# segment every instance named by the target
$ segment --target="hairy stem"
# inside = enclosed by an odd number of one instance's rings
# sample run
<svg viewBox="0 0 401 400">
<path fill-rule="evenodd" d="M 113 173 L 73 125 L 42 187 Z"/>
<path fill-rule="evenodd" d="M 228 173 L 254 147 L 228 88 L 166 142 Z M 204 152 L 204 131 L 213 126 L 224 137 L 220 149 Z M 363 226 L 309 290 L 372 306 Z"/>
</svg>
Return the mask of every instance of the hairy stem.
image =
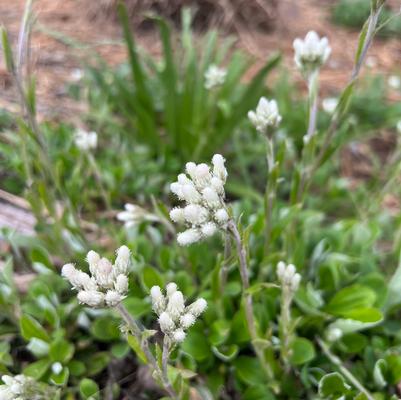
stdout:
<svg viewBox="0 0 401 400">
<path fill-rule="evenodd" d="M 287 369 L 289 365 L 289 358 L 291 331 L 291 318 L 290 309 L 292 300 L 292 296 L 289 286 L 283 284 L 282 288 L 281 301 L 280 329 L 281 355 L 281 356 Z"/>
<path fill-rule="evenodd" d="M 374 400 L 374 397 L 370 393 L 359 381 L 343 364 L 339 358 L 331 352 L 329 348 L 325 342 L 319 338 L 317 338 L 317 342 L 321 348 L 323 352 L 332 363 L 337 366 L 339 370 L 348 380 L 353 386 L 365 395 L 368 400 Z"/>
<path fill-rule="evenodd" d="M 179 400 L 179 398 L 177 394 L 173 388 L 168 378 L 167 374 L 162 371 L 157 362 L 149 347 L 149 343 L 147 338 L 143 338 L 143 331 L 140 327 L 138 323 L 129 313 L 121 303 L 116 306 L 117 311 L 118 311 L 132 333 L 138 341 L 145 355 L 148 362 L 153 370 L 158 376 L 164 388 L 171 398 Z M 163 354 L 164 352 L 164 344 L 163 346 Z"/>
<path fill-rule="evenodd" d="M 246 250 L 235 222 L 231 219 L 228 224 L 228 227 L 233 236 L 237 250 L 239 262 L 239 267 L 242 284 L 242 289 L 244 300 L 246 320 L 253 347 L 256 354 L 265 372 L 269 379 L 274 378 L 273 372 L 270 366 L 266 361 L 266 358 L 263 350 L 256 344 L 258 337 L 256 326 L 256 322 L 254 316 L 252 295 L 247 292 L 250 286 L 249 279 L 249 271 Z"/>
</svg>

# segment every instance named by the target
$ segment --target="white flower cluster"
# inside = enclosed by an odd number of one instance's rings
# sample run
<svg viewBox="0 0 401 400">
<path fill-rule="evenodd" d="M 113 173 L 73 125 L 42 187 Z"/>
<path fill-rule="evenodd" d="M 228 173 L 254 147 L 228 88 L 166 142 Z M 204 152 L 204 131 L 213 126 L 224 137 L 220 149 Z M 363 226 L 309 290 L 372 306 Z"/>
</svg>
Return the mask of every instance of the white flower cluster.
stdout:
<svg viewBox="0 0 401 400">
<path fill-rule="evenodd" d="M 8 375 L 3 375 L 1 379 L 4 383 L 4 385 L 0 385 L 0 400 L 32 400 L 26 396 L 28 396 L 27 391 L 35 382 L 33 379 L 24 375 L 17 375 L 13 377 Z"/>
<path fill-rule="evenodd" d="M 282 118 L 279 113 L 278 106 L 276 100 L 269 100 L 263 97 L 259 100 L 256 111 L 248 111 L 248 117 L 257 130 L 262 133 L 266 133 L 266 129 L 269 127 L 277 127 L 280 122 L 281 122 Z"/>
<path fill-rule="evenodd" d="M 162 332 L 166 335 L 174 342 L 180 343 L 184 341 L 186 335 L 185 331 L 193 325 L 198 317 L 204 312 L 207 307 L 206 299 L 200 298 L 188 306 L 185 306 L 184 296 L 181 291 L 177 290 L 177 285 L 174 283 L 169 283 L 166 287 L 166 295 L 163 294 L 159 286 L 153 286 L 150 291 L 152 303 L 152 307 L 154 311 L 158 316 L 158 321 Z"/>
<path fill-rule="evenodd" d="M 213 64 L 209 66 L 205 73 L 205 88 L 209 90 L 215 87 L 220 86 L 225 82 L 225 80 L 227 73 L 226 69 L 222 68 L 219 67 Z"/>
<path fill-rule="evenodd" d="M 91 307 L 99 307 L 108 306 L 113 307 L 119 304 L 126 296 L 128 289 L 128 279 L 127 275 L 130 262 L 130 251 L 127 246 L 122 246 L 117 250 L 117 254 L 114 265 L 106 258 L 102 258 L 94 251 L 89 251 L 86 259 L 89 265 L 91 276 L 84 272 L 76 269 L 73 264 L 67 264 L 62 267 L 62 276 L 66 278 L 71 284 L 73 288 L 78 290 L 78 301 Z"/>
<path fill-rule="evenodd" d="M 319 38 L 317 33 L 313 31 L 309 31 L 306 35 L 304 40 L 297 38 L 294 40 L 293 45 L 295 52 L 294 58 L 296 66 L 301 70 L 311 72 L 321 67 L 326 62 L 330 55 L 331 51 L 327 37 Z"/>
<path fill-rule="evenodd" d="M 155 215 L 149 212 L 143 208 L 137 205 L 128 203 L 124 205 L 125 210 L 118 213 L 117 218 L 118 220 L 124 222 L 124 226 L 128 229 L 141 223 L 145 221 L 154 222 L 158 222 L 159 218 Z"/>
<path fill-rule="evenodd" d="M 282 261 L 280 261 L 277 266 L 277 276 L 282 285 L 288 288 L 293 293 L 298 290 L 301 279 L 301 275 L 298 273 L 296 273 L 296 267 L 292 264 L 287 265 Z"/>
<path fill-rule="evenodd" d="M 182 174 L 178 175 L 177 181 L 170 185 L 171 191 L 181 200 L 186 202 L 185 208 L 173 208 L 170 212 L 170 217 L 173 222 L 186 224 L 188 229 L 182 232 L 177 235 L 177 240 L 180 245 L 188 245 L 197 242 L 204 238 L 212 236 L 218 229 L 225 229 L 229 216 L 225 208 L 224 199 L 225 195 L 224 186 L 228 175 L 224 164 L 226 160 L 219 154 L 215 154 L 212 159 L 213 170 L 206 164 L 202 163 L 197 165 L 191 161 L 186 164 L 186 172 L 189 176 Z"/>
<path fill-rule="evenodd" d="M 98 140 L 97 133 L 92 131 L 93 132 L 88 132 L 82 129 L 78 129 L 80 130 L 77 130 L 74 136 L 74 142 L 77 147 L 81 150 L 84 151 L 88 151 L 96 148 Z"/>
</svg>

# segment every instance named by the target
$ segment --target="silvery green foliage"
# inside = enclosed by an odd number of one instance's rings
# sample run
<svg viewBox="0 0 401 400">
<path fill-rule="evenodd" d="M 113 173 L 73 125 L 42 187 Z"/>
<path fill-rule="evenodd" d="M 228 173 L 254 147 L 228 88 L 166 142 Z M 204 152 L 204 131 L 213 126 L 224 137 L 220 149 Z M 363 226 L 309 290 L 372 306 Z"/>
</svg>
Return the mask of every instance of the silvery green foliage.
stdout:
<svg viewBox="0 0 401 400">
<path fill-rule="evenodd" d="M 108 259 L 99 257 L 99 254 L 93 251 L 89 251 L 87 255 L 87 261 L 89 265 L 90 275 L 75 268 L 73 264 L 67 264 L 62 267 L 62 275 L 70 282 L 74 289 L 78 290 L 78 301 L 91 307 L 100 307 L 109 306 L 113 307 L 119 304 L 126 296 L 128 289 L 128 279 L 127 275 L 130 262 L 130 252 L 127 246 L 121 246 L 117 251 L 117 256 L 113 265 Z"/>
<path fill-rule="evenodd" d="M 141 223 L 145 221 L 154 222 L 158 222 L 159 218 L 155 215 L 149 212 L 143 208 L 137 205 L 128 203 L 124 205 L 125 210 L 118 213 L 117 218 L 118 220 L 124 222 L 124 226 L 128 229 Z"/>
<path fill-rule="evenodd" d="M 225 194 L 224 187 L 227 177 L 227 171 L 224 165 L 225 161 L 223 157 L 219 154 L 215 154 L 212 159 L 213 170 L 206 164 L 202 163 L 198 165 L 192 162 L 186 163 L 186 174 L 182 174 L 178 175 L 178 180 L 170 185 L 171 190 L 178 198 L 186 203 L 186 206 L 182 208 L 173 208 L 170 212 L 170 217 L 173 222 L 184 224 L 189 228 L 177 235 L 177 240 L 180 245 L 188 245 L 196 242 L 211 236 L 220 229 L 225 229 L 229 218 L 224 202 Z"/>
<path fill-rule="evenodd" d="M 75 144 L 80 150 L 85 151 L 89 151 L 94 149 L 97 147 L 98 141 L 97 133 L 92 131 L 88 132 L 82 129 L 78 129 L 75 134 L 74 137 L 74 142 Z"/>
<path fill-rule="evenodd" d="M 158 316 L 158 321 L 162 332 L 166 335 L 174 342 L 179 343 L 185 340 L 186 334 L 186 330 L 192 326 L 196 321 L 196 320 L 205 310 L 207 306 L 206 299 L 200 298 L 188 306 L 185 306 L 185 301 L 182 292 L 177 289 L 177 285 L 174 283 L 169 283 L 166 287 L 166 292 L 165 296 L 159 286 L 153 286 L 150 292 L 152 303 L 152 307 L 154 311 Z"/>
<path fill-rule="evenodd" d="M 213 64 L 209 66 L 205 73 L 205 88 L 207 89 L 211 89 L 215 87 L 220 86 L 225 82 L 226 74 L 227 76 L 227 71 L 223 68 L 221 68 Z"/>
<path fill-rule="evenodd" d="M 279 113 L 278 106 L 276 100 L 269 100 L 262 96 L 259 101 L 256 110 L 248 112 L 248 117 L 252 124 L 255 126 L 256 130 L 262 133 L 266 133 L 267 129 L 270 127 L 277 127 L 281 121 L 282 117 Z"/>
<path fill-rule="evenodd" d="M 295 52 L 294 58 L 296 66 L 301 70 L 307 73 L 313 72 L 322 66 L 327 60 L 331 54 L 331 50 L 328 39 L 326 37 L 320 38 L 317 33 L 313 31 L 310 31 L 306 34 L 305 39 L 296 38 L 293 43 L 293 45 Z"/>
<path fill-rule="evenodd" d="M 292 264 L 287 265 L 282 261 L 277 264 L 277 276 L 282 285 L 288 288 L 293 293 L 298 290 L 301 279 L 301 275 L 298 273 L 296 273 L 296 267 Z"/>
</svg>

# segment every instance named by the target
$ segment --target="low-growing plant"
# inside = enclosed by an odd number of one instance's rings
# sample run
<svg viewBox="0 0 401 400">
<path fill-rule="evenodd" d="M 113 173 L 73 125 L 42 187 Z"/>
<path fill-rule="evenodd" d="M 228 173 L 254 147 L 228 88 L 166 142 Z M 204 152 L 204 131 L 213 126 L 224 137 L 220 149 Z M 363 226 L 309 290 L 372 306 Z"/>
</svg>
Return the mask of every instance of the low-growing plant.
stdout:
<svg viewBox="0 0 401 400">
<path fill-rule="evenodd" d="M 207 37 L 206 62 L 199 64 L 189 30 L 189 14 L 184 13 L 184 68 L 172 45 L 166 22 L 157 19 L 165 52 L 159 62 L 139 53 L 131 37 L 124 7 L 120 7 L 132 74 L 90 68 L 89 75 L 90 100 L 96 132 L 37 122 L 33 79 L 23 68 L 28 52 L 32 13 L 28 2 L 18 48 L 24 57 L 15 56 L 4 29 L 2 33 L 3 52 L 20 96 L 22 115 L 3 137 L 5 150 L 11 143 L 20 149 L 19 157 L 3 153 L 25 185 L 25 193 L 37 218 L 35 238 L 4 229 L 3 236 L 9 248 L 0 280 L 0 371 L 4 384 L 0 386 L 0 395 L 7 399 L 63 398 L 68 399 L 260 399 L 397 399 L 401 379 L 400 294 L 400 210 L 382 206 L 399 194 L 400 147 L 397 140 L 384 165 L 372 154 L 366 179 L 355 189 L 340 173 L 338 150 L 351 142 L 350 151 L 359 155 L 355 140 L 365 140 L 377 127 L 394 128 L 399 114 L 399 104 L 381 108 L 377 81 L 355 94 L 360 72 L 374 36 L 384 1 L 373 0 L 361 35 L 349 81 L 337 100 L 327 102 L 322 113 L 319 106 L 319 74 L 331 54 L 330 41 L 312 32 L 294 41 L 295 63 L 309 91 L 306 103 L 284 79 L 268 91 L 262 82 L 275 61 L 267 64 L 249 84 L 238 83 L 246 65 L 234 55 L 225 70 L 211 55 L 215 48 L 215 33 Z M 18 274 L 25 267 L 36 274 L 23 294 Z M 99 107 L 107 104 L 107 118 L 99 118 Z"/>
</svg>

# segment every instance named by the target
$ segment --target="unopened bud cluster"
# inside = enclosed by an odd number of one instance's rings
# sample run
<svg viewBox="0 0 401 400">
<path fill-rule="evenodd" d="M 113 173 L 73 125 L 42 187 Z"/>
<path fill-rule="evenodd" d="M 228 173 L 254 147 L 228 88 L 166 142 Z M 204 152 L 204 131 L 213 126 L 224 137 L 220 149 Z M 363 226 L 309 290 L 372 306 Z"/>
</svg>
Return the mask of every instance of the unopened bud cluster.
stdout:
<svg viewBox="0 0 401 400">
<path fill-rule="evenodd" d="M 294 58 L 296 66 L 301 70 L 307 73 L 311 73 L 319 68 L 326 62 L 330 55 L 331 51 L 327 37 L 319 38 L 317 33 L 313 31 L 309 31 L 306 35 L 304 40 L 297 38 L 294 40 L 293 45 L 295 52 Z"/>
<path fill-rule="evenodd" d="M 83 151 L 87 151 L 95 149 L 97 146 L 98 139 L 97 134 L 96 132 L 88 132 L 84 130 L 80 129 L 78 130 L 77 130 L 74 136 L 74 140 L 75 144 L 79 149 Z"/>
<path fill-rule="evenodd" d="M 170 212 L 170 217 L 173 222 L 184 224 L 189 228 L 177 235 L 177 240 L 180 245 L 188 245 L 194 243 L 211 236 L 219 229 L 225 229 L 229 220 L 229 216 L 226 210 L 224 200 L 225 194 L 224 187 L 227 177 L 227 171 L 224 164 L 226 160 L 219 154 L 215 154 L 212 159 L 213 170 L 206 164 L 202 163 L 197 165 L 193 162 L 186 163 L 186 174 L 182 174 L 178 175 L 178 180 L 170 185 L 170 189 L 178 198 L 186 203 L 186 206 L 182 208 L 173 208 Z"/>
<path fill-rule="evenodd" d="M 215 87 L 220 86 L 224 84 L 227 73 L 227 71 L 223 68 L 221 68 L 213 64 L 209 66 L 205 73 L 205 88 L 207 89 L 211 89 Z"/>
<path fill-rule="evenodd" d="M 205 310 L 207 306 L 206 299 L 200 298 L 188 306 L 185 306 L 185 302 L 184 297 L 181 291 L 177 290 L 177 285 L 174 283 L 169 283 L 166 287 L 166 292 L 165 296 L 159 286 L 153 286 L 150 292 L 153 310 L 158 316 L 158 321 L 162 332 L 166 335 L 174 342 L 178 343 L 183 342 L 186 336 L 186 330 L 192 326 L 196 320 Z"/>
<path fill-rule="evenodd" d="M 294 293 L 298 290 L 301 279 L 301 275 L 296 272 L 296 267 L 292 264 L 287 265 L 282 261 L 277 264 L 277 276 L 279 280 L 284 287 L 289 289 L 290 291 Z"/>
<path fill-rule="evenodd" d="M 248 117 L 251 122 L 255 127 L 257 131 L 266 134 L 269 127 L 277 127 L 281 121 L 282 117 L 279 113 L 278 106 L 276 100 L 269 100 L 263 97 L 259 101 L 256 110 L 248 112 Z"/>
<path fill-rule="evenodd" d="M 124 226 L 128 229 L 141 223 L 145 221 L 152 222 L 158 222 L 159 218 L 155 215 L 149 212 L 143 208 L 137 205 L 128 203 L 124 206 L 125 210 L 118 213 L 117 218 L 118 220 L 124 222 Z"/>
<path fill-rule="evenodd" d="M 8 375 L 3 375 L 1 379 L 5 383 L 2 385 L 0 385 L 0 400 L 32 400 L 32 389 L 36 382 L 31 378 L 24 375 L 17 375 L 13 377 Z"/>
<path fill-rule="evenodd" d="M 73 264 L 67 264 L 62 267 L 62 275 L 70 282 L 74 289 L 78 290 L 78 301 L 91 307 L 101 307 L 108 306 L 113 307 L 119 304 L 126 296 L 128 289 L 128 279 L 127 275 L 130 262 L 130 252 L 127 246 L 122 246 L 117 250 L 117 254 L 114 265 L 106 258 L 102 258 L 94 251 L 89 251 L 86 259 L 89 265 L 90 275 L 82 271 L 75 268 Z"/>
</svg>

